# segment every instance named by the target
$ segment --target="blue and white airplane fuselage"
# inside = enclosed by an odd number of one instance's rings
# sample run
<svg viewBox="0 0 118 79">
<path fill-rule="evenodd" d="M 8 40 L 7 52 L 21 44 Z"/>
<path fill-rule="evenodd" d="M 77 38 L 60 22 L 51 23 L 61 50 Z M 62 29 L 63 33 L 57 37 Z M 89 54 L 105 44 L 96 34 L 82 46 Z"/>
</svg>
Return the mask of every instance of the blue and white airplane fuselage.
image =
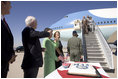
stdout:
<svg viewBox="0 0 118 79">
<path fill-rule="evenodd" d="M 103 34 L 106 39 L 107 40 L 113 33 L 117 31 L 117 8 L 108 8 L 106 9 L 98 9 L 83 11 L 77 12 L 70 14 L 67 15 L 63 18 L 51 26 L 50 28 L 54 30 L 54 32 L 56 31 L 60 31 L 61 37 L 61 39 L 66 41 L 70 38 L 72 37 L 72 31 L 75 30 L 77 31 L 80 38 L 81 38 L 81 32 L 80 27 L 76 27 L 74 26 L 74 22 L 77 20 L 81 22 L 81 21 L 84 15 L 86 17 L 87 15 L 91 16 L 94 21 L 98 27 L 99 27 Z"/>
</svg>

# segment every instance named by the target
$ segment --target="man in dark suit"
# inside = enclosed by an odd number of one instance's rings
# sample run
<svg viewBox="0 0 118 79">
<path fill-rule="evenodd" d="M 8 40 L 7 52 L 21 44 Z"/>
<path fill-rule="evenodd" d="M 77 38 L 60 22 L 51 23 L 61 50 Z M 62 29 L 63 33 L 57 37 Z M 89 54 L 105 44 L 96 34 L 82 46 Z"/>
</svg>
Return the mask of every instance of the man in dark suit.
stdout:
<svg viewBox="0 0 118 79">
<path fill-rule="evenodd" d="M 16 60 L 14 59 L 13 58 L 15 55 L 15 53 L 13 49 L 13 44 L 14 40 L 13 42 L 13 36 L 9 27 L 5 20 L 4 15 L 10 14 L 11 4 L 9 1 L 1 1 L 1 17 L 2 15 L 1 20 L 1 78 L 6 78 L 7 76 L 7 75 L 9 68 L 9 63 L 12 63 L 14 61 Z M 12 61 L 10 60 L 12 59 Z"/>
<path fill-rule="evenodd" d="M 35 18 L 36 17 L 30 16 L 28 16 L 25 21 L 27 28 L 26 26 L 22 32 L 22 41 L 24 48 L 24 58 L 22 64 L 22 66 L 21 66 L 24 72 L 24 78 L 36 78 L 37 76 L 39 67 L 42 67 L 43 63 L 42 53 L 42 49 L 40 43 L 39 38 L 49 37 L 51 35 L 47 32 L 43 31 L 42 32 L 36 31 L 35 30 L 37 27 L 37 22 Z"/>
</svg>

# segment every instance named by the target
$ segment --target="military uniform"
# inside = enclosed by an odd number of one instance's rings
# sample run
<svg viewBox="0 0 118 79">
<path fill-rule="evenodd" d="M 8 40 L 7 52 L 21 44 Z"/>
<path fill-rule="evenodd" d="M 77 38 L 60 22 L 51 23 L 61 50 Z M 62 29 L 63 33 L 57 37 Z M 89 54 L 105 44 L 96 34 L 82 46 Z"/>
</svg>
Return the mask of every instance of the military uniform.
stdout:
<svg viewBox="0 0 118 79">
<path fill-rule="evenodd" d="M 73 61 L 80 61 L 80 58 L 82 54 L 82 50 L 81 39 L 76 37 L 77 36 L 74 36 L 68 40 L 68 42 L 67 46 L 68 52 L 70 55 L 70 60 Z"/>
</svg>

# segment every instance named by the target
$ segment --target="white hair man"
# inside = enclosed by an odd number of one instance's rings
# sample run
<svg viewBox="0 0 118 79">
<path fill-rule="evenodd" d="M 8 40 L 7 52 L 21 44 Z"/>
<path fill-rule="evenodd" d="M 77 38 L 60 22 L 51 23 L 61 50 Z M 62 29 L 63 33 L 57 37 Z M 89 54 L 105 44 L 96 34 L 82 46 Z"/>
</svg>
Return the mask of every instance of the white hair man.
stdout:
<svg viewBox="0 0 118 79">
<path fill-rule="evenodd" d="M 32 16 L 28 16 L 25 20 L 26 26 L 32 27 L 32 28 L 36 29 L 37 27 L 37 22 L 36 18 Z"/>
<path fill-rule="evenodd" d="M 22 41 L 24 48 L 24 58 L 21 66 L 24 72 L 24 78 L 36 78 L 37 76 L 39 67 L 42 67 L 43 63 L 42 53 L 43 49 L 41 47 L 40 43 L 39 38 L 49 37 L 51 35 L 47 32 L 43 31 L 42 32 L 36 31 L 35 30 L 37 27 L 37 22 L 36 18 L 32 16 L 28 16 L 25 21 L 27 28 L 26 26 L 22 32 Z"/>
</svg>

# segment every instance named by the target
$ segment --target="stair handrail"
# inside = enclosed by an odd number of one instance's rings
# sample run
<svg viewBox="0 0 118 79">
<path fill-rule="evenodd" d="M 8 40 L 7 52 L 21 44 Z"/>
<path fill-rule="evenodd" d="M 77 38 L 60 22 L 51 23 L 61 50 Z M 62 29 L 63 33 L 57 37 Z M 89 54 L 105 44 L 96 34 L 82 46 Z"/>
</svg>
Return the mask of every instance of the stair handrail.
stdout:
<svg viewBox="0 0 118 79">
<path fill-rule="evenodd" d="M 114 69 L 113 60 L 113 58 L 112 53 L 110 47 L 107 42 L 103 34 L 98 26 L 96 25 L 95 27 L 97 32 L 102 46 L 104 50 L 104 52 L 107 52 L 105 53 L 104 53 L 108 62 L 108 65 L 110 69 Z"/>
<path fill-rule="evenodd" d="M 82 49 L 84 57 L 83 60 L 84 58 L 84 62 L 88 62 L 87 54 L 86 43 L 84 34 L 82 26 L 82 21 L 80 25 L 81 25 L 82 38 Z"/>
</svg>

